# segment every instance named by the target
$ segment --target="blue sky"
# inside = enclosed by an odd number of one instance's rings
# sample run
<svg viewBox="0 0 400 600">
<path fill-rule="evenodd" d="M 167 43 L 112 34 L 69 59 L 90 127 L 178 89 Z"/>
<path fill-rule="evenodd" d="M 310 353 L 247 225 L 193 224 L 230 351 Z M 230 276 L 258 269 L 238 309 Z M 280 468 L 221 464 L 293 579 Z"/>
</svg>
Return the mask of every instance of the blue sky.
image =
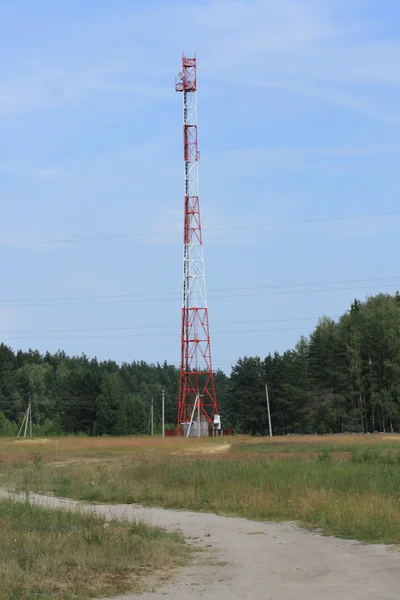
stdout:
<svg viewBox="0 0 400 600">
<path fill-rule="evenodd" d="M 2 273 L 0 324 L 2 338 L 13 347 L 48 349 L 113 359 L 179 362 L 179 332 L 182 253 L 183 168 L 182 163 L 181 96 L 174 93 L 174 77 L 180 69 L 181 52 L 198 54 L 200 185 L 214 365 L 225 369 L 240 356 L 282 351 L 293 346 L 301 334 L 308 335 L 322 314 L 335 317 L 347 309 L 352 299 L 400 287 L 398 260 L 399 216 L 299 223 L 332 217 L 399 212 L 400 50 L 400 6 L 397 0 L 309 0 L 209 1 L 95 0 L 60 2 L 16 0 L 13 4 L 0 1 L 1 38 L 0 89 L 0 188 L 2 199 L 0 246 Z M 42 241 L 148 234 L 132 238 L 46 244 Z M 315 286 L 303 285 L 317 282 L 341 282 Z M 245 229 L 241 225 L 273 224 Z"/>
</svg>

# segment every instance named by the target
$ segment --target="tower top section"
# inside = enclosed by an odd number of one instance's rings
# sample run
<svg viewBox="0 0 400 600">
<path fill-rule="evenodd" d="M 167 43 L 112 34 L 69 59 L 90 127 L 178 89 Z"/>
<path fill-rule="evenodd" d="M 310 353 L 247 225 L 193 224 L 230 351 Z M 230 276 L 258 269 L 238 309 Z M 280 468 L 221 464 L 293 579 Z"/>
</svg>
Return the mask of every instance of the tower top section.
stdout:
<svg viewBox="0 0 400 600">
<path fill-rule="evenodd" d="M 175 81 L 175 88 L 177 92 L 194 92 L 197 90 L 196 69 L 196 55 L 192 58 L 188 58 L 183 53 L 182 58 L 182 71 L 178 75 Z"/>
</svg>

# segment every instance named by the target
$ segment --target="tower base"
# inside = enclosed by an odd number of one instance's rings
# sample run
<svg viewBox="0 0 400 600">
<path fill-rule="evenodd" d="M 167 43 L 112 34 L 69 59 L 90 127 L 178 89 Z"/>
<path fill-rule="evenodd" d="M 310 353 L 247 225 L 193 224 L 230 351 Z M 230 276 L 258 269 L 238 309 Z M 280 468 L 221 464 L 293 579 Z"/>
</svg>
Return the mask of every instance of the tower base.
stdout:
<svg viewBox="0 0 400 600">
<path fill-rule="evenodd" d="M 192 424 L 188 423 L 183 423 L 183 433 L 184 437 L 209 437 L 209 423 L 206 421 L 200 421 L 200 433 L 199 430 L 199 420 L 193 420 Z M 190 426 L 189 436 L 188 434 L 189 426 Z"/>
</svg>

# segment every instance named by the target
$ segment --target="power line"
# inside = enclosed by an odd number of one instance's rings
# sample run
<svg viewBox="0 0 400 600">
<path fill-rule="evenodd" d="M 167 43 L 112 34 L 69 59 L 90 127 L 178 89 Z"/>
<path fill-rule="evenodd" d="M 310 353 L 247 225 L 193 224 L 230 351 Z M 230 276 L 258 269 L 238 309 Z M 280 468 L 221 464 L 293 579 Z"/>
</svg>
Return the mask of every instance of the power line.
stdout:
<svg viewBox="0 0 400 600">
<path fill-rule="evenodd" d="M 368 289 L 373 289 L 385 287 L 393 287 L 394 283 L 390 284 L 385 284 L 370 286 L 358 286 L 343 288 L 312 289 L 308 290 L 285 291 L 279 292 L 257 293 L 234 295 L 216 296 L 212 296 L 211 299 L 220 299 L 235 298 L 262 296 L 289 295 L 295 294 L 312 293 L 330 292 L 341 291 L 348 291 Z"/>
<path fill-rule="evenodd" d="M 394 283 L 390 284 L 384 284 L 372 286 L 357 286 L 341 288 L 313 289 L 303 290 L 260 293 L 256 293 L 229 295 L 210 296 L 209 299 L 215 300 L 224 299 L 234 299 L 252 297 L 258 297 L 301 294 L 343 291 L 365 290 L 392 287 L 397 284 Z M 128 304 L 144 302 L 164 302 L 176 299 L 159 298 L 151 300 L 112 300 L 93 302 L 56 303 L 37 303 L 15 304 L 0 304 L 0 308 L 16 308 L 39 307 L 84 306 L 89 306 L 109 304 Z M 400 281 L 397 283 L 400 285 Z"/>
<path fill-rule="evenodd" d="M 105 304 L 116 304 L 150 302 L 155 302 L 176 301 L 176 298 L 161 297 L 159 298 L 153 298 L 153 296 L 161 295 L 161 293 L 143 294 L 122 294 L 98 296 L 84 296 L 44 298 L 40 298 L 28 300 L 16 300 L 10 301 L 4 300 L 0 300 L 0 308 L 11 307 L 17 308 L 22 307 L 47 306 L 71 306 Z M 230 295 L 220 295 L 210 296 L 211 299 L 217 299 L 236 298 L 254 296 L 295 294 L 300 293 L 341 291 L 357 289 L 366 289 L 382 287 L 391 287 L 395 285 L 400 284 L 400 276 L 393 276 L 389 277 L 384 277 L 335 281 L 288 284 L 242 288 L 228 288 L 216 290 L 211 290 L 211 293 L 217 293 L 227 291 L 234 291 L 241 292 L 249 290 L 259 290 L 319 286 L 337 284 L 394 280 L 399 280 L 390 284 L 381 284 L 377 286 L 356 286 L 348 288 L 336 288 L 304 290 L 286 290 L 278 292 L 240 294 Z M 175 292 L 167 292 L 168 295 L 178 294 Z"/>
<path fill-rule="evenodd" d="M 165 337 L 176 337 L 177 333 L 154 334 L 149 334 L 145 333 L 141 334 L 132 334 L 122 335 L 118 334 L 114 335 L 94 335 L 60 336 L 55 337 L 41 336 L 33 338 L 31 337 L 3 337 L 1 341 L 32 340 L 32 339 L 39 340 L 53 340 L 96 339 L 129 339 L 139 337 L 158 337 L 156 338 Z M 296 328 L 280 328 L 232 330 L 220 331 L 214 331 L 213 336 L 217 335 L 247 333 L 273 332 L 294 331 L 305 331 L 301 326 Z"/>
<path fill-rule="evenodd" d="M 357 283 L 371 281 L 383 281 L 396 279 L 400 279 L 400 275 L 398 276 L 377 277 L 357 279 L 340 280 L 317 282 L 309 282 L 282 284 L 278 284 L 263 286 L 236 288 L 228 288 L 212 289 L 208 291 L 214 293 L 236 291 L 241 291 L 286 288 L 307 286 L 330 285 L 346 283 Z M 69 296 L 59 297 L 37 298 L 26 300 L 0 300 L 0 303 L 7 302 L 36 302 L 59 301 L 91 300 L 121 298 L 148 298 L 161 295 L 166 296 L 180 296 L 181 292 L 166 292 L 156 292 L 133 294 L 112 294 L 89 296 Z"/>
<path fill-rule="evenodd" d="M 291 284 L 283 284 L 279 285 L 277 284 L 265 286 L 250 287 L 244 288 L 230 288 L 210 290 L 213 293 L 229 291 L 245 291 L 252 290 L 273 289 L 284 288 L 304 287 L 326 285 L 331 285 L 349 283 L 358 283 L 372 281 L 384 281 L 388 280 L 399 279 L 400 276 L 391 276 L 387 277 L 382 277 L 366 278 L 358 279 L 340 280 L 320 282 L 311 282 Z"/>
<path fill-rule="evenodd" d="M 172 325 L 141 325 L 118 327 L 105 327 L 83 328 L 48 329 L 40 330 L 12 330 L 0 331 L 0 335 L 4 335 L 22 333 L 62 333 L 83 332 L 90 331 L 94 332 L 107 331 L 122 331 L 142 329 L 158 329 L 175 328 L 177 332 L 179 331 L 177 323 Z M 213 323 L 214 326 L 235 325 L 271 323 L 302 321 L 312 321 L 317 320 L 321 317 L 301 317 L 297 318 L 292 318 L 272 319 L 262 320 L 240 321 L 233 321 Z M 331 319 L 339 318 L 339 316 L 332 316 Z"/>
<path fill-rule="evenodd" d="M 150 232 L 127 234 L 95 235 L 75 238 L 71 237 L 52 240 L 45 240 L 18 242 L 4 242 L 0 243 L 0 247 L 42 246 L 46 245 L 69 244 L 77 244 L 90 242 L 123 240 L 127 240 L 151 237 L 168 236 L 181 234 L 181 231 Z M 203 231 L 212 232 L 216 232 L 240 230 L 295 225 L 314 224 L 328 222 L 377 218 L 392 216 L 400 216 L 400 212 L 388 212 L 386 213 L 376 213 L 368 214 L 318 218 L 302 220 L 293 220 L 233 226 L 224 227 L 208 228 L 203 229 Z"/>
</svg>

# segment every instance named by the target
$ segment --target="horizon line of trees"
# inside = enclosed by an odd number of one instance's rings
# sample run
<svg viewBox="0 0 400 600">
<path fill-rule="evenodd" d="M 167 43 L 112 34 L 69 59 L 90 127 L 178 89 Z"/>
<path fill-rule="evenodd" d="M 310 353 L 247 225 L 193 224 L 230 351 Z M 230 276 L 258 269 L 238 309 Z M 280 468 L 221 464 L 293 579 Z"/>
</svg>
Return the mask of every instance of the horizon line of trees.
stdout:
<svg viewBox="0 0 400 600">
<path fill-rule="evenodd" d="M 263 360 L 258 357 L 247 357 L 238 360 L 231 373 L 231 387 L 233 397 L 231 419 L 239 422 L 242 430 L 247 433 L 266 433 L 268 426 L 264 384 L 268 384 L 274 432 L 325 433 L 399 431 L 400 423 L 400 295 L 380 294 L 366 299 L 365 303 L 355 299 L 349 310 L 336 321 L 323 316 L 308 338 L 302 336 L 294 349 L 282 353 L 270 354 Z"/>
<path fill-rule="evenodd" d="M 327 433 L 389 431 L 400 431 L 400 295 L 396 295 L 378 294 L 363 301 L 354 300 L 349 310 L 336 321 L 323 316 L 309 337 L 301 337 L 295 348 L 282 353 L 269 354 L 263 359 L 257 356 L 239 358 L 229 376 L 220 370 L 215 371 L 217 398 L 224 427 L 232 427 L 236 433 L 268 434 L 268 421 L 265 387 L 268 383 L 273 433 Z M 141 361 L 118 364 L 112 360 L 100 361 L 82 356 L 68 356 L 62 351 L 42 354 L 35 350 L 15 351 L 2 343 L 0 349 L 0 435 L 15 435 L 30 401 L 35 433 L 41 435 L 81 434 L 90 435 L 133 435 L 149 433 L 149 400 L 154 399 L 156 432 L 161 420 L 161 393 L 164 388 L 166 422 L 174 426 L 176 420 L 179 377 L 179 369 L 167 363 L 151 364 Z"/>
</svg>

